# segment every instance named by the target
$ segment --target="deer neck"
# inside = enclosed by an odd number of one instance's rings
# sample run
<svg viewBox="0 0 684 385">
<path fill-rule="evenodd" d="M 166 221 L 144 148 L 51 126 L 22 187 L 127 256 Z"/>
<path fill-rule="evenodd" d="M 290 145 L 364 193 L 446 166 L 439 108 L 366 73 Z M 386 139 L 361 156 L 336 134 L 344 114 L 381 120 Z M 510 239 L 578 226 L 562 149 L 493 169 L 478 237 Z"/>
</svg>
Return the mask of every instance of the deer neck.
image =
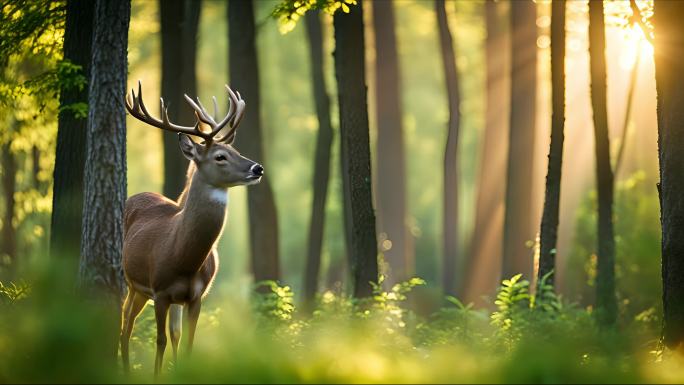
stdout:
<svg viewBox="0 0 684 385">
<path fill-rule="evenodd" d="M 218 188 L 207 183 L 199 172 L 191 172 L 189 176 L 188 185 L 179 201 L 181 205 L 176 238 L 181 246 L 181 255 L 188 270 L 198 270 L 204 262 L 222 232 L 228 200 L 228 188 Z M 198 256 L 198 258 L 189 258 L 189 256 Z"/>
</svg>

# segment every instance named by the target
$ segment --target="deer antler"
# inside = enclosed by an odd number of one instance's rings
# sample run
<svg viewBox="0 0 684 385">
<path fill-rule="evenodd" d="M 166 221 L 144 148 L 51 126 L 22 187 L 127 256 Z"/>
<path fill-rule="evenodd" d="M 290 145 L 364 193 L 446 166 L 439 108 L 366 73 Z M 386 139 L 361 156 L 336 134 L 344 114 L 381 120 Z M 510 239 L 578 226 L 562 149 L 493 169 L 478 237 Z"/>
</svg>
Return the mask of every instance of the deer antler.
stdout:
<svg viewBox="0 0 684 385">
<path fill-rule="evenodd" d="M 231 143 L 235 136 L 235 131 L 241 120 L 245 109 L 245 103 L 239 93 L 235 93 L 226 85 L 230 100 L 230 105 L 228 113 L 221 121 L 217 123 L 218 117 L 217 99 L 213 96 L 214 112 L 214 118 L 209 114 L 200 101 L 198 97 L 194 100 L 187 95 L 183 96 L 194 111 L 197 118 L 196 124 L 193 127 L 177 125 L 171 122 L 168 117 L 168 108 L 165 104 L 163 98 L 160 99 L 161 120 L 150 115 L 143 101 L 141 81 L 138 81 L 138 94 L 136 95 L 134 90 L 131 90 L 131 94 L 126 96 L 126 107 L 130 114 L 139 120 L 150 125 L 169 131 L 188 134 L 202 138 L 208 143 L 212 141 Z M 226 134 L 214 140 L 214 138 L 227 124 L 230 128 Z M 211 130 L 207 132 L 201 130 L 202 124 L 209 126 Z"/>
</svg>

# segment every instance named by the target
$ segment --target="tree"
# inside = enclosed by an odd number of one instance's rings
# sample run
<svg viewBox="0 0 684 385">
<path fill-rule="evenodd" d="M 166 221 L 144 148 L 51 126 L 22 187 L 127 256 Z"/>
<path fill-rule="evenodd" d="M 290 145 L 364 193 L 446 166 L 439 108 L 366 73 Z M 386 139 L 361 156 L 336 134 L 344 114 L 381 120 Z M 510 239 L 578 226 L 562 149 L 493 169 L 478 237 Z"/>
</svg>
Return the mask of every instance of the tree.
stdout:
<svg viewBox="0 0 684 385">
<path fill-rule="evenodd" d="M 202 0 L 160 0 L 159 4 L 161 24 L 161 36 L 162 56 L 161 95 L 167 104 L 178 108 L 170 108 L 169 115 L 170 120 L 185 125 L 192 125 L 195 121 L 195 116 L 190 108 L 179 108 L 185 106 L 184 93 L 194 98 L 197 94 L 196 67 L 197 34 Z M 178 196 L 185 186 L 185 173 L 180 171 L 188 168 L 188 161 L 178 150 L 178 139 L 176 134 L 162 130 L 164 154 L 164 175 L 163 194 L 172 199 Z"/>
<path fill-rule="evenodd" d="M 16 235 L 16 229 L 14 225 L 15 206 L 16 202 L 14 197 L 16 190 L 16 175 L 18 167 L 15 155 L 12 151 L 11 146 L 11 141 L 3 141 L 1 150 L 0 159 L 2 167 L 2 180 L 3 198 L 5 205 L 4 210 L 2 231 L 1 235 L 2 245 L 0 249 L 0 257 L 9 258 L 9 264 L 11 269 L 15 269 L 17 248 Z M 15 120 L 14 124 L 17 124 Z"/>
<path fill-rule="evenodd" d="M 61 106 L 58 121 L 57 145 L 55 159 L 53 197 L 50 242 L 50 255 L 55 256 L 67 256 L 75 261 L 80 252 L 84 189 L 83 183 L 85 164 L 86 146 L 87 116 L 73 106 L 83 106 L 88 104 L 88 84 L 73 87 L 63 86 L 60 95 Z M 64 59 L 75 65 L 80 66 L 84 81 L 89 79 L 92 55 L 93 21 L 95 2 L 90 0 L 68 0 L 66 7 L 67 11 L 64 38 Z"/>
<path fill-rule="evenodd" d="M 502 278 L 508 278 L 519 273 L 529 276 L 532 272 L 532 260 L 530 250 L 525 246 L 526 241 L 532 238 L 532 188 L 533 158 L 535 142 L 536 84 L 537 58 L 536 3 L 525 0 L 510 2 L 511 11 L 510 16 L 512 38 L 511 49 L 511 102 L 505 204 Z"/>
<path fill-rule="evenodd" d="M 228 6 L 229 36 L 229 76 L 233 89 L 239 91 L 248 104 L 239 134 L 236 139 L 236 146 L 248 157 L 264 164 L 268 173 L 268 163 L 264 156 L 260 115 L 259 74 L 255 40 L 254 5 L 251 0 L 229 1 Z M 255 281 L 278 280 L 280 276 L 278 242 L 278 223 L 275 202 L 269 179 L 265 177 L 260 184 L 248 187 L 249 228 L 252 269 Z"/>
<path fill-rule="evenodd" d="M 402 122 L 401 83 L 395 31 L 394 7 L 392 1 L 373 1 L 373 23 L 375 34 L 376 64 L 376 115 L 377 125 L 376 160 L 376 181 L 377 229 L 380 234 L 380 248 L 389 267 L 388 280 L 390 284 L 408 279 L 413 273 L 413 256 L 409 246 L 410 235 L 406 222 L 406 165 Z"/>
<path fill-rule="evenodd" d="M 601 325 L 611 325 L 616 322 L 617 310 L 615 291 L 615 245 L 613 223 L 613 176 L 610 157 L 610 149 L 607 114 L 606 88 L 605 33 L 603 1 L 589 1 L 589 43 L 591 94 L 591 101 L 594 125 L 598 199 L 598 245 L 596 287 L 597 313 L 597 319 Z"/>
<path fill-rule="evenodd" d="M 493 0 L 486 0 L 485 5 L 486 29 L 487 33 L 485 45 L 486 67 L 486 112 L 483 142 L 479 165 L 474 231 L 470 243 L 465 275 L 463 281 L 465 287 L 463 291 L 467 300 L 476 300 L 484 293 L 493 292 L 498 282 L 498 274 L 502 252 L 505 185 L 500 180 L 506 166 L 507 118 L 506 82 L 509 53 L 506 49 L 509 42 L 503 4 Z"/>
<path fill-rule="evenodd" d="M 353 284 L 353 295 L 358 298 L 369 297 L 372 293 L 372 283 L 378 281 L 377 243 L 374 212 L 372 202 L 371 169 L 364 54 L 365 50 L 362 1 L 358 0 L 358 5 L 349 7 L 349 13 L 336 12 L 334 16 L 334 35 L 336 44 L 334 53 L 335 69 L 338 91 L 343 192 L 345 203 L 345 226 L 349 243 L 349 263 Z"/>
<path fill-rule="evenodd" d="M 127 191 L 126 170 L 126 115 L 122 99 L 126 89 L 128 28 L 130 19 L 130 0 L 98 0 L 95 7 L 87 134 L 84 202 L 80 273 L 80 285 L 85 294 L 94 294 L 108 302 L 114 302 L 118 312 L 124 291 L 123 274 L 121 264 L 121 252 L 123 244 L 123 214 Z"/>
<path fill-rule="evenodd" d="M 323 70 L 323 44 L 321 23 L 319 12 L 315 11 L 305 15 L 306 29 L 309 44 L 310 62 L 312 73 L 313 91 L 319 128 L 316 144 L 313 183 L 313 197 L 307 254 L 306 268 L 304 278 L 304 297 L 306 303 L 311 304 L 317 291 L 325 220 L 325 209 L 330 171 L 331 151 L 333 136 L 330 113 L 330 103 Z"/>
<path fill-rule="evenodd" d="M 546 283 L 553 284 L 553 274 L 555 263 L 560 197 L 565 115 L 565 72 L 564 68 L 565 52 L 565 1 L 556 1 L 552 3 L 551 26 L 551 58 L 552 92 L 552 111 L 551 134 L 544 203 L 540 233 L 540 252 L 537 282 L 541 283 L 544 277 L 549 274 Z"/>
<path fill-rule="evenodd" d="M 661 210 L 662 241 L 663 317 L 663 333 L 665 345 L 676 348 L 684 339 L 684 279 L 684 228 L 683 224 L 684 212 L 684 163 L 681 152 L 684 147 L 684 79 L 681 75 L 684 71 L 684 42 L 681 38 L 684 34 L 684 3 L 659 0 L 654 2 L 654 24 L 656 36 L 655 53 L 656 75 L 656 86 L 658 98 L 658 106 L 657 110 L 660 175 L 659 189 Z"/>
<path fill-rule="evenodd" d="M 457 290 L 456 273 L 458 258 L 458 249 L 459 245 L 458 232 L 458 141 L 460 121 L 460 114 L 459 110 L 460 100 L 458 77 L 452 38 L 449 28 L 444 0 L 435 0 L 435 9 L 437 16 L 442 63 L 446 80 L 446 87 L 448 96 L 449 118 L 444 159 L 444 181 L 443 246 L 444 257 L 443 264 L 443 289 L 445 293 L 455 295 Z"/>
</svg>

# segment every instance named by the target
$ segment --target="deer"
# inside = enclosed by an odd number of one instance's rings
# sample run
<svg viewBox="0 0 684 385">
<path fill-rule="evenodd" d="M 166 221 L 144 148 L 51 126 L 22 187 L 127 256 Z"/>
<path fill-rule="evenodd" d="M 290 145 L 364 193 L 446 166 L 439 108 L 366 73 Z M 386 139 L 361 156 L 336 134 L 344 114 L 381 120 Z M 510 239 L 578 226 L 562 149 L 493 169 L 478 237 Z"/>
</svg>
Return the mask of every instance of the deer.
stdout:
<svg viewBox="0 0 684 385">
<path fill-rule="evenodd" d="M 185 306 L 188 336 L 187 347 L 191 353 L 202 301 L 208 292 L 215 278 L 219 263 L 216 245 L 222 233 L 226 216 L 229 187 L 259 183 L 265 172 L 262 165 L 241 155 L 233 146 L 237 128 L 244 114 L 245 103 L 239 93 L 226 86 L 229 98 L 229 112 L 219 121 L 215 96 L 213 117 L 208 113 L 198 98 L 193 99 L 185 94 L 185 100 L 194 111 L 196 119 L 195 126 L 183 126 L 172 123 L 168 116 L 168 108 L 160 97 L 161 120 L 151 116 L 143 102 L 142 85 L 139 80 L 137 96 L 133 89 L 125 98 L 125 107 L 133 117 L 151 126 L 178 133 L 180 150 L 189 161 L 185 188 L 176 201 L 157 193 L 145 192 L 133 195 L 126 200 L 124 214 L 124 236 L 122 263 L 128 292 L 123 303 L 120 343 L 124 372 L 130 372 L 129 343 L 135 321 L 150 299 L 154 304 L 157 332 L 154 377 L 160 374 L 167 341 L 165 330 L 167 318 L 175 362 L 181 335 L 182 311 Z M 225 134 L 218 135 L 226 127 Z"/>
</svg>

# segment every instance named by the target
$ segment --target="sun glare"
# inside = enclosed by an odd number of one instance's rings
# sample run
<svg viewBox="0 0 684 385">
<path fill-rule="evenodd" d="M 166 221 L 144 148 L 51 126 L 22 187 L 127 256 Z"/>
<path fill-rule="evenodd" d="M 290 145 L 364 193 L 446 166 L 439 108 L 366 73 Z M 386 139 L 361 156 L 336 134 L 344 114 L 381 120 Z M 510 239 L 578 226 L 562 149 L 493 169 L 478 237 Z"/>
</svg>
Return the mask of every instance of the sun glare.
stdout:
<svg viewBox="0 0 684 385">
<path fill-rule="evenodd" d="M 625 70 L 630 70 L 635 63 L 638 55 L 640 60 L 649 60 L 653 55 L 653 47 L 644 34 L 644 33 L 640 26 L 635 24 L 626 29 L 624 33 L 624 49 L 620 58 L 620 67 Z"/>
</svg>

